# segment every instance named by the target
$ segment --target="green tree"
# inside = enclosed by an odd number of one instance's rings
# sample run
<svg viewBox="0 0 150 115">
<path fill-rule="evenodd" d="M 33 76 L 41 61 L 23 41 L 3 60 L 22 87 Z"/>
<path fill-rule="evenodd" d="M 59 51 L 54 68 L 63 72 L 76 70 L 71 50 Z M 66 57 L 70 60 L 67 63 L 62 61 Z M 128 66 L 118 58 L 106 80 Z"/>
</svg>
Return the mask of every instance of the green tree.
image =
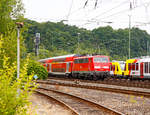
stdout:
<svg viewBox="0 0 150 115">
<path fill-rule="evenodd" d="M 120 29 L 116 30 L 109 26 L 104 27 L 100 27 L 92 30 L 92 31 L 81 28 L 78 28 L 74 26 L 70 26 L 62 23 L 62 22 L 55 23 L 51 22 L 38 23 L 38 22 L 28 20 L 28 23 L 32 24 L 31 25 L 29 31 L 30 32 L 26 32 L 26 36 L 27 38 L 26 43 L 28 47 L 27 48 L 28 52 L 33 52 L 34 45 L 32 44 L 35 44 L 30 42 L 34 40 L 30 40 L 34 35 L 37 31 L 41 33 L 41 41 L 40 46 L 44 47 L 44 50 L 46 50 L 49 52 L 47 56 L 47 57 L 51 57 L 53 56 L 74 53 L 78 53 L 78 52 L 82 54 L 88 53 L 93 54 L 93 53 L 105 55 L 109 55 L 111 57 L 119 60 L 128 58 L 129 40 L 129 30 L 128 28 L 124 29 Z M 131 57 L 135 57 L 147 55 L 147 42 L 150 41 L 150 35 L 146 32 L 137 28 L 132 28 L 131 31 Z M 79 51 L 78 48 L 78 41 L 79 43 Z M 77 34 L 80 33 L 80 35 Z"/>
<path fill-rule="evenodd" d="M 23 7 L 22 0 L 0 0 L 0 37 L 3 36 L 3 49 L 5 53 L 6 54 L 1 54 L 0 57 L 4 57 L 1 55 L 4 55 L 8 57 L 9 57 L 9 58 L 8 62 L 9 60 L 12 64 L 15 60 L 16 62 L 17 48 L 17 30 L 15 22 L 23 20 L 23 14 L 24 10 Z M 22 37 L 20 37 L 21 41 L 20 46 L 21 46 L 20 50 L 21 48 L 21 57 L 25 54 L 26 50 L 24 46 L 23 40 L 24 41 Z M 21 32 L 21 34 L 23 30 L 22 28 Z"/>
<path fill-rule="evenodd" d="M 23 10 L 24 12 L 22 2 L 21 0 L 0 0 L 0 33 L 5 35 L 6 34 L 8 35 L 7 31 L 8 32 L 10 32 L 14 30 L 15 26 L 15 21 L 13 20 L 17 20 L 16 21 L 21 19 L 23 15 Z"/>
</svg>

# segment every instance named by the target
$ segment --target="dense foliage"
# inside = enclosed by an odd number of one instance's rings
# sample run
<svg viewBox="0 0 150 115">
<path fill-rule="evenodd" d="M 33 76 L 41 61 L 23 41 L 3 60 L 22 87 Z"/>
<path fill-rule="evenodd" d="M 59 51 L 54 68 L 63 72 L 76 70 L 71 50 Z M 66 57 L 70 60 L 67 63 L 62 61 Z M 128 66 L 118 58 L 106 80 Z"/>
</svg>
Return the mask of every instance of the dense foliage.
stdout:
<svg viewBox="0 0 150 115">
<path fill-rule="evenodd" d="M 46 79 L 48 77 L 48 73 L 46 69 L 39 63 L 35 61 L 30 61 L 28 67 L 28 72 L 27 70 L 28 75 L 34 74 L 35 75 L 39 78 L 37 79 Z"/>
<path fill-rule="evenodd" d="M 34 89 L 36 88 L 36 85 L 33 80 L 33 75 L 28 75 L 27 72 L 28 59 L 26 59 L 22 60 L 22 59 L 26 57 L 24 55 L 26 50 L 25 50 L 23 37 L 21 35 L 20 40 L 21 59 L 21 65 L 19 78 L 18 79 L 16 74 L 17 68 L 17 63 L 16 65 L 17 57 L 17 28 L 15 23 L 23 20 L 22 16 L 23 16 L 23 6 L 21 0 L 0 0 L 0 115 L 24 115 L 28 114 L 27 111 L 30 103 L 29 101 L 29 97 Z M 22 33 L 24 29 L 23 30 L 22 28 L 20 33 Z"/>
<path fill-rule="evenodd" d="M 36 86 L 33 80 L 33 75 L 27 75 L 27 70 L 28 60 L 25 61 L 23 65 L 24 65 L 21 69 L 19 78 L 14 79 L 14 75 L 16 75 L 16 71 L 17 69 L 16 64 L 15 62 L 10 64 L 9 57 L 6 57 L 4 54 L 2 58 L 0 58 L 4 61 L 1 63 L 0 74 L 0 115 L 16 115 L 14 114 L 21 115 L 26 115 L 27 113 L 28 108 L 27 108 L 30 103 L 28 99 L 32 92 L 36 87 Z M 5 52 L 5 50 L 3 50 L 3 41 L 1 37 L 0 40 L 0 54 Z"/>
<path fill-rule="evenodd" d="M 59 55 L 77 53 L 83 54 L 90 53 L 95 54 L 93 53 L 99 54 L 108 55 L 113 59 L 117 59 L 121 60 L 122 59 L 124 60 L 128 58 L 129 44 L 129 29 L 121 29 L 115 30 L 111 27 L 110 26 L 104 27 L 100 27 L 91 31 L 89 30 L 84 29 L 80 29 L 74 26 L 72 26 L 66 25 L 61 22 L 56 23 L 48 22 L 40 23 L 33 21 L 27 20 L 26 23 L 31 25 L 24 35 L 26 39 L 25 41 L 27 48 L 27 52 L 30 53 L 34 54 L 34 45 L 35 33 L 41 33 L 40 53 L 39 58 L 46 58 L 46 57 Z M 131 31 L 131 41 L 130 39 L 131 45 L 131 58 L 134 57 L 142 56 L 147 55 L 147 51 L 149 51 L 147 47 L 147 44 L 150 40 L 150 35 L 145 31 L 141 30 L 138 28 L 132 28 Z"/>
</svg>

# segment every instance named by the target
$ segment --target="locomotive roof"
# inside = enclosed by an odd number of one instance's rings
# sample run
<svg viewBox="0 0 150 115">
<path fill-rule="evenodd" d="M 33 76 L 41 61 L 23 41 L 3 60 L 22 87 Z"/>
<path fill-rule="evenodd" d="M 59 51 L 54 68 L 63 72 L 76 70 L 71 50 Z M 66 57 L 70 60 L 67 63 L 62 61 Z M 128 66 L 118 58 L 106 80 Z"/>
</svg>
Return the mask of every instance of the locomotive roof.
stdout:
<svg viewBox="0 0 150 115">
<path fill-rule="evenodd" d="M 100 55 L 89 55 L 85 56 L 82 56 L 74 58 L 76 59 L 80 59 L 85 58 L 98 57 L 108 57 L 110 56 Z"/>
<path fill-rule="evenodd" d="M 79 56 L 76 54 L 69 54 L 71 55 L 66 55 L 54 57 L 42 59 L 38 60 L 40 62 L 45 62 L 46 60 L 53 59 L 57 59 L 70 57 Z"/>
</svg>

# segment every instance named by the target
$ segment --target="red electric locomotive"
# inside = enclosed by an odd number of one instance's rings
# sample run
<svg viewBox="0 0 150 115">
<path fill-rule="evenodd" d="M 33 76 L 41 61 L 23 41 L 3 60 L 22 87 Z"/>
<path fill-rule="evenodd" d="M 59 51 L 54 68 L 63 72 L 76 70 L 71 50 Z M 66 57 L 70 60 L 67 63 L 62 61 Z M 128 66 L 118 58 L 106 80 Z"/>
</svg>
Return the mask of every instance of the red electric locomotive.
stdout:
<svg viewBox="0 0 150 115">
<path fill-rule="evenodd" d="M 72 76 L 75 77 L 84 79 L 85 77 L 85 79 L 88 78 L 96 80 L 99 79 L 103 79 L 109 76 L 110 74 L 110 61 L 108 56 L 94 55 L 96 56 L 86 56 L 74 58 L 72 70 Z"/>
</svg>

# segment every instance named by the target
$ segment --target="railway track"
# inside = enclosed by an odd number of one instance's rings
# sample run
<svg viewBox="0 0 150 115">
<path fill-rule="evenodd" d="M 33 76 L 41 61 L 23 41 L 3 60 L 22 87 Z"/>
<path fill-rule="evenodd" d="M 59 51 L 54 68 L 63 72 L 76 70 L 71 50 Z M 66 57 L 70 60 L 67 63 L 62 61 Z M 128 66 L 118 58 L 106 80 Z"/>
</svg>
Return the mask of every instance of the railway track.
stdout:
<svg viewBox="0 0 150 115">
<path fill-rule="evenodd" d="M 127 79 L 107 79 L 103 81 L 100 80 L 96 81 L 90 80 L 86 80 L 71 78 L 63 77 L 59 77 L 55 76 L 57 77 L 50 77 L 46 80 L 52 80 L 50 79 L 58 80 L 73 81 L 77 81 L 78 79 L 79 82 L 94 83 L 105 84 L 112 85 L 123 86 L 132 87 L 145 88 L 150 89 L 150 80 L 144 80 L 146 81 L 138 80 L 133 80 L 131 81 Z"/>
<path fill-rule="evenodd" d="M 97 90 L 105 91 L 109 92 L 120 93 L 132 95 L 139 96 L 141 96 L 145 97 L 150 98 L 150 92 L 148 91 L 143 91 L 143 89 L 137 90 L 133 90 L 128 87 L 125 89 L 124 87 L 120 88 L 112 87 L 105 86 L 105 87 L 101 85 L 100 87 L 98 84 L 98 86 L 94 84 L 90 84 L 89 86 L 89 84 L 85 84 L 73 82 L 66 83 L 65 81 L 63 82 L 47 80 L 48 81 L 38 81 L 36 82 L 42 84 L 57 85 L 70 87 L 83 88 Z"/>
<path fill-rule="evenodd" d="M 67 106 L 65 107 L 71 110 L 73 114 L 74 115 L 83 115 L 87 114 L 86 115 L 90 114 L 91 115 L 91 114 L 96 115 L 104 114 L 107 115 L 105 114 L 112 115 L 123 115 L 123 113 L 116 111 L 112 109 L 96 103 L 92 101 L 82 98 L 81 97 L 66 93 L 58 91 L 53 89 L 49 89 L 42 87 L 37 87 L 39 88 L 35 91 L 43 95 L 47 95 L 45 96 L 52 98 L 56 100 L 63 105 Z"/>
<path fill-rule="evenodd" d="M 66 104 L 64 102 L 57 99 L 56 98 L 49 95 L 38 90 L 35 90 L 36 94 L 37 92 L 38 94 L 43 96 L 49 99 L 54 101 L 55 103 L 59 105 L 65 109 L 69 111 L 74 115 L 79 115 L 78 112 L 76 112 L 73 108 Z"/>
</svg>

